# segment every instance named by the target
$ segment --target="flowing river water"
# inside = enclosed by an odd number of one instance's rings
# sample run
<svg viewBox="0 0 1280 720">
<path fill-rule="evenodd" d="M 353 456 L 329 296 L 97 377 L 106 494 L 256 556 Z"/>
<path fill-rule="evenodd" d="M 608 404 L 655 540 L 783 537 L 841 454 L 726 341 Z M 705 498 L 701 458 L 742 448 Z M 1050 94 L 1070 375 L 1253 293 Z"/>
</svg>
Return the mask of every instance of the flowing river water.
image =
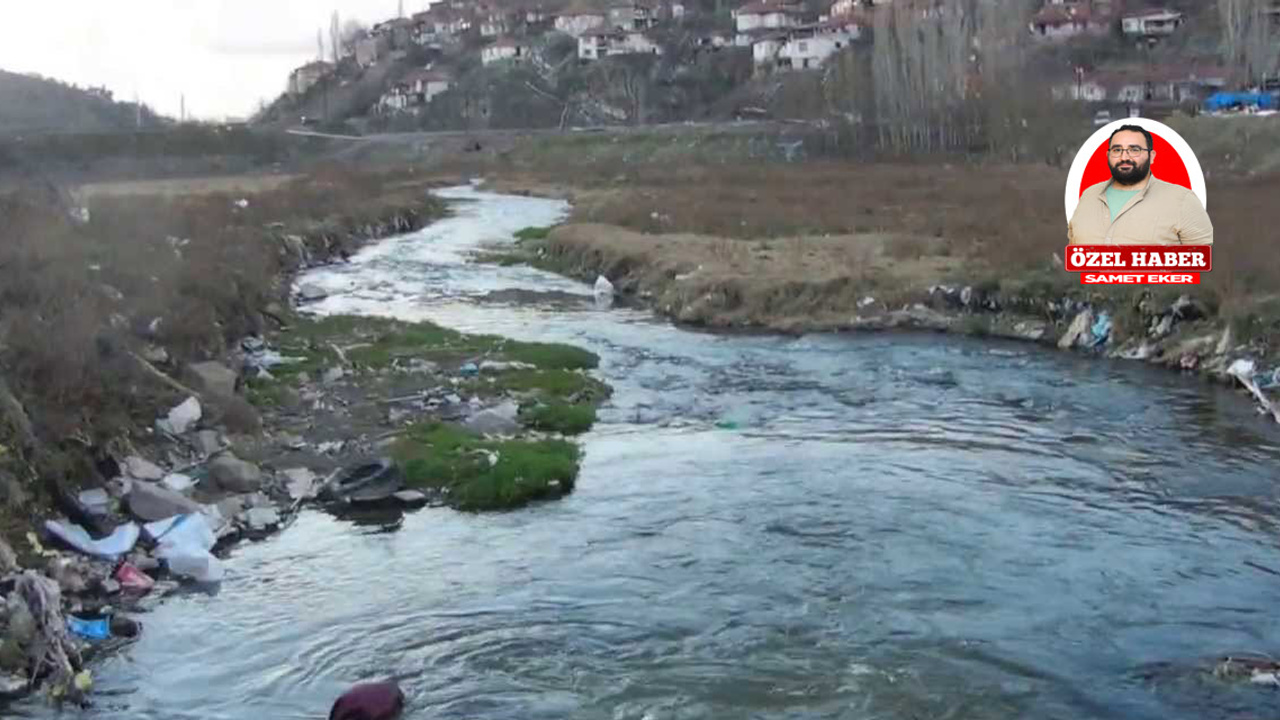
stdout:
<svg viewBox="0 0 1280 720">
<path fill-rule="evenodd" d="M 409 718 L 668 720 L 688 718 L 1193 718 L 1261 716 L 1280 698 L 1272 688 L 1222 683 L 1204 672 L 1222 652 L 1280 652 L 1278 530 L 1274 521 L 1280 435 L 1234 393 L 1137 364 L 1087 359 L 1030 346 L 933 335 L 714 336 L 679 330 L 643 311 L 592 307 L 589 286 L 531 269 L 470 264 L 467 255 L 483 242 L 507 242 L 519 227 L 553 224 L 568 210 L 564 203 L 455 189 L 457 214 L 424 230 L 372 246 L 347 265 L 313 271 L 305 278 L 334 292 L 317 310 L 428 319 L 459 329 L 578 344 L 602 355 L 600 373 L 617 391 L 596 429 L 584 438 L 584 462 L 577 490 L 565 499 L 509 513 L 472 515 L 441 509 L 418 510 L 393 530 L 346 522 L 314 510 L 277 538 L 236 549 L 218 594 L 183 594 L 145 616 L 141 641 L 95 667 L 100 701 L 87 717 L 163 719 L 323 718 L 331 701 L 353 682 L 395 675 L 410 695 Z M 514 290 L 577 296 L 581 303 L 495 302 L 487 293 Z"/>
</svg>

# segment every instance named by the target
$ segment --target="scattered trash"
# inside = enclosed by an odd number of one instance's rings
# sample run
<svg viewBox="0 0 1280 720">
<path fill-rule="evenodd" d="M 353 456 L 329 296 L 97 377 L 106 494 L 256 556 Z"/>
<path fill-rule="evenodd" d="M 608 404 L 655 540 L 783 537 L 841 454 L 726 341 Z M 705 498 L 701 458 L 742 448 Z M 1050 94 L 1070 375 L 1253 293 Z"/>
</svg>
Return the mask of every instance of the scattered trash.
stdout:
<svg viewBox="0 0 1280 720">
<path fill-rule="evenodd" d="M 729 430 L 735 430 L 741 428 L 738 422 L 730 420 L 721 420 L 716 423 L 715 426 L 720 429 Z"/>
<path fill-rule="evenodd" d="M 109 620 L 105 618 L 91 619 L 85 619 L 72 616 L 67 616 L 68 629 L 76 635 L 89 640 L 105 640 L 111 637 Z"/>
<path fill-rule="evenodd" d="M 321 382 L 325 384 L 332 384 L 345 377 L 346 373 L 342 367 L 337 366 L 326 369 L 321 378 Z"/>
<path fill-rule="evenodd" d="M 509 362 L 501 361 L 487 361 L 482 362 L 479 366 L 479 371 L 483 373 L 499 373 L 511 371 L 536 369 L 536 366 L 532 364 L 514 361 Z"/>
<path fill-rule="evenodd" d="M 1098 314 L 1090 329 L 1092 337 L 1092 346 L 1096 347 L 1105 344 L 1108 340 L 1110 336 L 1112 328 L 1112 322 L 1108 313 L 1104 311 Z"/>
<path fill-rule="evenodd" d="M 237 208 L 244 209 L 249 208 L 249 203 L 247 199 L 242 198 L 235 201 L 234 204 Z"/>
<path fill-rule="evenodd" d="M 459 369 L 459 374 L 465 377 L 472 377 L 478 375 L 479 371 L 479 368 L 476 363 L 469 362 L 462 365 Z"/>
<path fill-rule="evenodd" d="M 209 552 L 216 543 L 216 537 L 205 516 L 199 513 L 190 513 L 147 524 L 144 529 L 157 543 L 156 557 L 165 560 L 169 569 L 173 574 L 192 578 L 200 582 L 217 582 L 223 578 L 224 572 L 221 562 Z"/>
<path fill-rule="evenodd" d="M 518 419 L 519 407 L 515 402 L 507 402 L 491 408 L 482 410 L 468 417 L 464 423 L 467 428 L 478 433 L 490 435 L 507 435 L 519 432 L 522 427 Z"/>
<path fill-rule="evenodd" d="M 165 418 L 156 421 L 156 427 L 161 431 L 173 435 L 181 435 L 187 432 L 202 416 L 202 409 L 198 400 L 194 397 L 189 397 L 186 401 L 174 407 Z"/>
<path fill-rule="evenodd" d="M 291 499 L 296 501 L 313 497 L 316 492 L 317 475 L 307 468 L 295 468 L 281 472 L 286 481 L 286 489 Z"/>
<path fill-rule="evenodd" d="M 194 486 L 197 481 L 190 476 L 180 473 L 171 473 L 164 478 L 161 482 L 162 485 L 176 492 L 181 492 Z"/>
<path fill-rule="evenodd" d="M 317 452 L 324 454 L 333 454 L 342 450 L 345 446 L 345 441 L 326 441 L 316 445 Z"/>
<path fill-rule="evenodd" d="M 280 518 L 278 513 L 274 508 L 266 507 L 253 507 L 245 513 L 245 523 L 252 530 L 256 532 L 261 532 L 280 525 Z"/>
<path fill-rule="evenodd" d="M 864 309 L 876 303 L 875 297 L 867 296 L 858 301 L 857 306 L 858 309 Z"/>
<path fill-rule="evenodd" d="M 599 275 L 595 283 L 593 290 L 594 299 L 597 305 L 606 306 L 610 306 L 613 302 L 615 291 L 614 285 L 603 275 Z"/>
<path fill-rule="evenodd" d="M 116 528 L 112 534 L 100 540 L 94 540 L 85 529 L 78 525 L 51 520 L 45 523 L 46 530 L 84 554 L 102 558 L 113 559 L 130 551 L 137 542 L 140 532 L 139 527 L 134 523 L 127 523 Z"/>
<path fill-rule="evenodd" d="M 113 576 L 123 589 L 146 592 L 154 587 L 155 581 L 141 570 L 130 563 L 126 562 L 120 565 Z"/>
</svg>

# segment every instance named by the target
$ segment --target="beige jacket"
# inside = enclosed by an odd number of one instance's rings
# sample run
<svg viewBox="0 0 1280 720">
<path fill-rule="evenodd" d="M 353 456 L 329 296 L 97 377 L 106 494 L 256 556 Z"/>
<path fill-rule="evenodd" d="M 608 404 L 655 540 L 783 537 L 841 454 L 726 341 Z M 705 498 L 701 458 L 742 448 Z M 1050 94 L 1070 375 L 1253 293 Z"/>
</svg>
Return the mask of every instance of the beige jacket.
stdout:
<svg viewBox="0 0 1280 720">
<path fill-rule="evenodd" d="M 1112 244 L 1127 245 L 1205 245 L 1213 243 L 1213 228 L 1205 209 L 1196 195 L 1184 187 L 1158 179 L 1152 176 L 1145 187 L 1124 206 L 1113 222 L 1105 193 L 1112 180 L 1095 184 L 1085 190 L 1068 227 L 1069 244 L 1100 245 Z"/>
</svg>

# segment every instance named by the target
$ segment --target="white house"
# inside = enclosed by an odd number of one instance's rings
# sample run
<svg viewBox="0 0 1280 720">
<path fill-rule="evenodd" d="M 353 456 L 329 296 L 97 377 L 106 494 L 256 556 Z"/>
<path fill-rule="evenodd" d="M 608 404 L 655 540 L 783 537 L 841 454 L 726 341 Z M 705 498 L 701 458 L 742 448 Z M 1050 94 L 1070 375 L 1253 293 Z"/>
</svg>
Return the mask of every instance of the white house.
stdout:
<svg viewBox="0 0 1280 720">
<path fill-rule="evenodd" d="M 509 38 L 503 38 L 482 49 L 481 54 L 482 64 L 487 65 L 506 60 L 521 60 L 529 58 L 531 48 L 522 42 Z"/>
<path fill-rule="evenodd" d="M 860 36 L 861 28 L 851 20 L 838 18 L 820 24 L 793 28 L 777 34 L 763 37 L 753 43 L 753 60 L 759 69 L 811 69 L 820 67 L 828 58 L 846 48 Z"/>
<path fill-rule="evenodd" d="M 604 27 L 607 22 L 607 16 L 604 12 L 583 6 L 574 6 L 557 15 L 555 21 L 555 30 L 576 37 L 590 30 Z"/>
<path fill-rule="evenodd" d="M 509 21 L 506 15 L 501 13 L 492 13 L 485 17 L 480 26 L 480 33 L 482 37 L 498 37 L 503 35 L 511 30 Z"/>
<path fill-rule="evenodd" d="M 625 0 L 613 4 L 609 9 L 609 24 L 622 30 L 644 30 L 652 28 L 659 23 L 661 6 L 653 0 Z"/>
<path fill-rule="evenodd" d="M 446 91 L 452 86 L 452 77 L 448 73 L 438 70 L 427 70 L 423 69 L 409 74 L 391 87 L 379 100 L 379 111 L 383 113 L 392 113 L 401 112 L 430 103 L 433 98 Z"/>
<path fill-rule="evenodd" d="M 680 20 L 684 18 L 686 14 L 686 6 L 682 0 L 673 0 L 669 5 L 669 9 L 670 17 L 675 20 Z"/>
<path fill-rule="evenodd" d="M 749 33 L 756 30 L 789 28 L 799 25 L 803 12 L 799 7 L 772 2 L 754 2 L 732 11 L 738 33 Z"/>
<path fill-rule="evenodd" d="M 661 55 L 662 49 L 643 33 L 638 31 L 629 31 L 612 28 L 589 30 L 578 37 L 579 44 L 578 57 L 583 60 L 596 60 L 607 56 L 644 54 Z"/>
<path fill-rule="evenodd" d="M 1139 13 L 1129 14 L 1122 17 L 1121 28 L 1125 35 L 1144 37 L 1156 37 L 1170 35 L 1184 22 L 1184 17 L 1182 13 L 1165 9 L 1161 9 Z"/>
<path fill-rule="evenodd" d="M 1030 32 L 1036 39 L 1051 40 L 1064 39 L 1088 34 L 1095 35 L 1105 35 L 1108 28 L 1108 22 L 1105 17 L 1095 15 L 1089 7 L 1083 4 L 1053 3 L 1044 7 L 1034 15 L 1029 25 Z"/>
</svg>

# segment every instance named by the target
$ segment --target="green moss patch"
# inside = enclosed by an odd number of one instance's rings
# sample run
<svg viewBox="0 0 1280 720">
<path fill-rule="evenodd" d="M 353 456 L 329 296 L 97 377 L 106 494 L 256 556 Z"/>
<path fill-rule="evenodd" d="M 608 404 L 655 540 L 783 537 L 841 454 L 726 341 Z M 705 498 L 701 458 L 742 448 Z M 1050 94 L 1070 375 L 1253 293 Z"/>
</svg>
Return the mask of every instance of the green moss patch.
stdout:
<svg viewBox="0 0 1280 720">
<path fill-rule="evenodd" d="M 518 241 L 541 240 L 547 239 L 552 229 L 551 227 L 526 227 L 516 232 L 514 236 Z"/>
<path fill-rule="evenodd" d="M 522 423 L 529 427 L 539 431 L 560 433 L 566 435 L 577 435 L 587 432 L 596 422 L 596 410 L 594 405 L 582 403 L 574 404 L 555 402 L 548 404 L 541 404 L 522 409 L 519 418 Z"/>
<path fill-rule="evenodd" d="M 580 451 L 576 445 L 562 440 L 519 440 L 489 441 L 458 427 L 439 423 L 426 423 L 412 428 L 393 448 L 393 455 L 402 468 L 407 485 L 413 487 L 447 489 L 450 504 L 460 510 L 471 511 L 513 509 L 537 500 L 559 497 L 571 491 L 578 476 Z"/>
</svg>

